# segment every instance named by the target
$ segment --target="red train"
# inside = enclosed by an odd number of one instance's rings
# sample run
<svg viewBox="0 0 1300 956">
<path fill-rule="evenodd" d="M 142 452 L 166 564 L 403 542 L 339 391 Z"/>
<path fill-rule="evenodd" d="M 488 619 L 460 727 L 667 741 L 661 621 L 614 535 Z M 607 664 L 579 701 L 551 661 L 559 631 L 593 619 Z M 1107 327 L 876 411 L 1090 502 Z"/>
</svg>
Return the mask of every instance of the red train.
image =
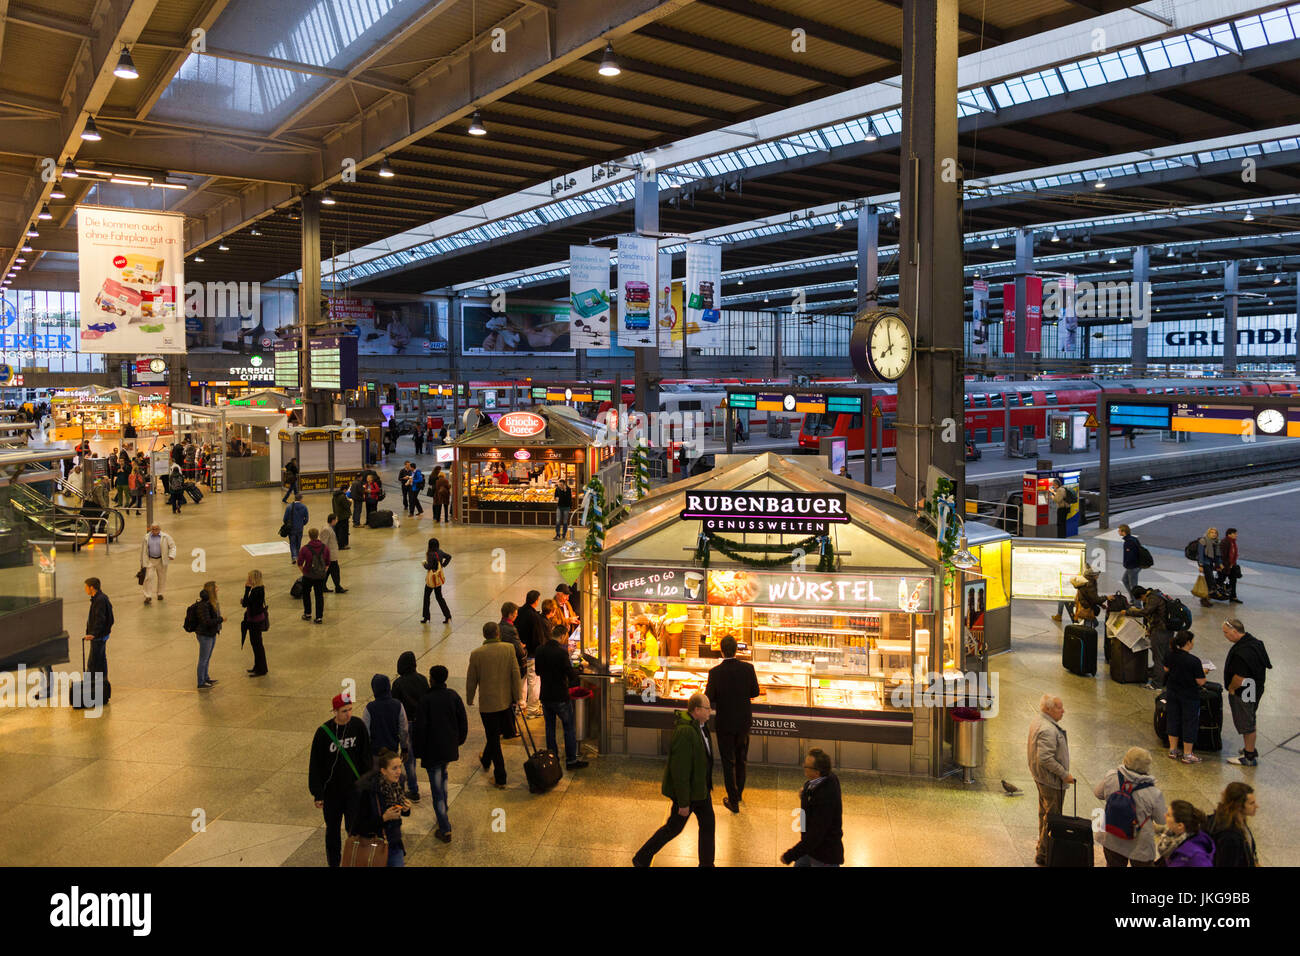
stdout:
<svg viewBox="0 0 1300 956">
<path fill-rule="evenodd" d="M 1096 411 L 1097 395 L 1102 391 L 1136 394 L 1256 395 L 1297 394 L 1296 381 L 1251 381 L 1236 379 L 1049 379 L 1024 382 L 1001 381 L 965 382 L 965 440 L 979 444 L 1004 442 L 1009 415 L 1009 427 L 1023 438 L 1046 438 L 1047 414 L 1052 409 Z M 865 433 L 860 414 L 805 414 L 799 433 L 799 446 L 816 452 L 820 438 L 847 435 L 849 451 L 864 451 Z M 860 385 L 864 393 L 869 386 L 874 390 L 874 404 L 881 410 L 882 444 L 885 451 L 893 451 L 896 444 L 897 387 L 892 385 Z"/>
</svg>

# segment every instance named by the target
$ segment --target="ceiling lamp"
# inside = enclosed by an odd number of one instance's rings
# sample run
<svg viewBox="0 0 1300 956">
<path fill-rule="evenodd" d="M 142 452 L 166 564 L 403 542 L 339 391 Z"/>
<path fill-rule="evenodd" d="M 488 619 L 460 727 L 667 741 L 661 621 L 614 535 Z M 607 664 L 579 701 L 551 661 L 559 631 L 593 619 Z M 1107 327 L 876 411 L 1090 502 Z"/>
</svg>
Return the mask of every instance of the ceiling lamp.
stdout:
<svg viewBox="0 0 1300 956">
<path fill-rule="evenodd" d="M 963 534 L 959 540 L 959 548 L 953 555 L 951 559 L 953 566 L 961 570 L 972 570 L 980 567 L 980 560 L 969 551 L 967 537 Z"/>
<path fill-rule="evenodd" d="M 85 141 L 96 142 L 100 141 L 102 137 L 98 130 L 94 121 L 93 117 L 88 115 L 86 123 L 80 135 L 81 139 Z"/>
<path fill-rule="evenodd" d="M 36 238 L 40 235 L 34 223 L 28 227 L 28 228 L 25 234 L 28 238 Z"/>
<path fill-rule="evenodd" d="M 61 188 L 61 181 L 56 181 L 52 188 L 50 195 L 50 199 L 66 199 L 66 192 Z"/>
<path fill-rule="evenodd" d="M 1208 275 L 1208 269 L 1207 267 L 1203 265 L 1201 271 L 1200 269 L 1200 274 L 1203 275 Z"/>
<path fill-rule="evenodd" d="M 1117 264 L 1117 258 L 1113 254 L 1109 257 L 1108 262 L 1110 264 Z"/>
<path fill-rule="evenodd" d="M 125 48 L 123 48 L 120 55 L 118 64 L 114 71 L 114 75 L 120 78 L 127 79 L 136 79 L 139 75 L 129 51 Z"/>
<path fill-rule="evenodd" d="M 257 229 L 253 227 L 250 231 L 249 235 L 253 237 L 261 236 L 263 234 Z"/>
<path fill-rule="evenodd" d="M 394 178 L 396 174 L 385 159 L 382 161 L 378 170 L 378 175 L 383 178 Z"/>
<path fill-rule="evenodd" d="M 14 260 L 18 263 L 24 263 L 27 261 L 25 257 L 19 256 Z"/>
<path fill-rule="evenodd" d="M 487 131 L 482 122 L 480 112 L 475 109 L 468 128 L 468 134 L 475 136 L 483 136 L 487 135 Z"/>
<path fill-rule="evenodd" d="M 1268 306 L 1273 306 L 1274 304 L 1273 300 L 1268 298 L 1267 303 Z"/>
<path fill-rule="evenodd" d="M 192 261 L 195 263 L 202 263 L 205 261 L 204 257 L 196 255 Z"/>
<path fill-rule="evenodd" d="M 621 69 L 617 61 L 612 48 L 612 43 L 607 42 L 603 57 L 598 69 L 599 74 L 606 77 L 612 77 L 617 76 L 621 73 Z"/>
<path fill-rule="evenodd" d="M 769 297 L 765 295 L 763 300 L 766 304 L 770 301 Z"/>
<path fill-rule="evenodd" d="M 34 251 L 30 243 L 25 243 L 21 248 L 21 252 L 30 252 Z"/>
<path fill-rule="evenodd" d="M 1255 270 L 1256 272 L 1260 272 L 1264 271 L 1264 267 L 1262 262 L 1257 262 Z"/>
<path fill-rule="evenodd" d="M 878 140 L 879 136 L 873 120 L 869 118 L 867 131 L 864 139 L 868 142 L 874 142 Z"/>
<path fill-rule="evenodd" d="M 322 205 L 331 206 L 336 205 L 336 200 L 327 188 L 321 193 L 320 201 Z"/>
<path fill-rule="evenodd" d="M 991 248 L 995 250 L 1001 248 L 997 237 L 994 237 L 992 241 Z"/>
<path fill-rule="evenodd" d="M 79 173 L 76 167 L 72 164 L 70 159 L 64 170 L 63 174 L 65 178 L 79 178 Z"/>
<path fill-rule="evenodd" d="M 843 221 L 838 219 L 835 221 L 834 228 L 836 230 L 840 230 L 843 226 Z"/>
<path fill-rule="evenodd" d="M 1276 285 L 1276 284 L 1280 284 L 1281 280 L 1280 277 L 1275 276 L 1273 280 L 1273 284 Z"/>
<path fill-rule="evenodd" d="M 229 251 L 229 247 L 222 241 L 218 246 L 218 251 L 223 251 L 221 252 Z"/>
<path fill-rule="evenodd" d="M 1254 217 L 1252 213 L 1248 210 L 1244 216 L 1242 221 L 1249 222 L 1254 221 Z"/>
<path fill-rule="evenodd" d="M 1054 243 L 1059 243 L 1060 239 L 1059 233 L 1054 229 L 1050 241 Z"/>
<path fill-rule="evenodd" d="M 901 207 L 893 211 L 893 218 L 896 220 L 901 220 Z"/>
<path fill-rule="evenodd" d="M 745 279 L 742 278 L 738 279 L 738 285 L 743 286 L 744 284 L 744 280 Z"/>
<path fill-rule="evenodd" d="M 48 205 L 43 205 L 37 217 L 40 220 L 50 220 L 53 218 L 48 208 Z"/>
<path fill-rule="evenodd" d="M 1106 187 L 1106 183 L 1104 179 L 1098 178 L 1093 184 L 1095 189 L 1103 189 Z"/>
</svg>

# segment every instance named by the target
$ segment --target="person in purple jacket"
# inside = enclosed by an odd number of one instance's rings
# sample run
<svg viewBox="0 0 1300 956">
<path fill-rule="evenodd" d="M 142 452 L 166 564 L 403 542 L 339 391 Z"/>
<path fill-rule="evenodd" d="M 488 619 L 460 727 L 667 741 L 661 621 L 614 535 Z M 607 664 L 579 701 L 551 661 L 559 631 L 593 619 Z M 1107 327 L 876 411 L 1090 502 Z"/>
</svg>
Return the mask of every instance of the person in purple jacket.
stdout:
<svg viewBox="0 0 1300 956">
<path fill-rule="evenodd" d="M 1157 843 L 1157 865 L 1171 867 L 1214 867 L 1215 845 L 1206 828 L 1207 821 L 1204 814 L 1192 804 L 1183 800 L 1174 800 L 1168 806 L 1165 818 L 1165 825 Z"/>
</svg>

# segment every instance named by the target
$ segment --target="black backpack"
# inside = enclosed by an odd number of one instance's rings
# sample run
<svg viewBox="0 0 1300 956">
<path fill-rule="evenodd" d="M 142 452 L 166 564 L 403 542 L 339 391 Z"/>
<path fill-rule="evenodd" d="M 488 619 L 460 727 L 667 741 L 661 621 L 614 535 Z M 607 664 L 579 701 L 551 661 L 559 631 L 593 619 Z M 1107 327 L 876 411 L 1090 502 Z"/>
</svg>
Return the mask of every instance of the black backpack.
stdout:
<svg viewBox="0 0 1300 956">
<path fill-rule="evenodd" d="M 311 557 L 309 565 L 309 576 L 314 579 L 323 579 L 327 577 L 329 569 L 329 565 L 324 556 L 324 547 L 311 549 Z"/>
<path fill-rule="evenodd" d="M 200 606 L 201 602 L 195 602 L 188 607 L 186 613 L 183 625 L 184 630 L 191 633 L 197 633 L 201 623 L 201 610 Z"/>
<path fill-rule="evenodd" d="M 1185 559 L 1192 561 L 1198 561 L 1199 557 L 1199 539 L 1194 539 L 1185 546 L 1184 551 Z"/>
<path fill-rule="evenodd" d="M 1154 566 L 1154 560 L 1149 550 L 1139 544 L 1138 549 L 1138 564 L 1140 569 L 1148 569 Z"/>
<path fill-rule="evenodd" d="M 1186 630 L 1191 627 L 1192 621 L 1191 612 L 1181 600 L 1166 595 L 1164 616 L 1167 629 L 1174 631 Z"/>
<path fill-rule="evenodd" d="M 1076 491 L 1068 487 L 1065 490 L 1065 499 L 1067 503 L 1072 504 L 1077 503 L 1078 499 L 1078 495 Z"/>
</svg>

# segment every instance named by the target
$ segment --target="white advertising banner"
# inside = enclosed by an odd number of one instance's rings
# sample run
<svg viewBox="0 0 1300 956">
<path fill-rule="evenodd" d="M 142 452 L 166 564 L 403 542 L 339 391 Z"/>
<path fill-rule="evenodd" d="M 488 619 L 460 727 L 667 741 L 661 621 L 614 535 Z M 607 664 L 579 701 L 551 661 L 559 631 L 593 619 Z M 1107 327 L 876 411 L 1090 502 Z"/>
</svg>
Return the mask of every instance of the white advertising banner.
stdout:
<svg viewBox="0 0 1300 956">
<path fill-rule="evenodd" d="M 574 349 L 608 349 L 611 345 L 611 309 L 609 292 L 610 250 L 597 246 L 570 246 L 570 346 Z"/>
<path fill-rule="evenodd" d="M 685 328 L 691 346 L 705 349 L 722 347 L 724 343 L 721 318 L 721 247 L 702 243 L 688 243 L 686 247 L 686 279 L 684 292 Z"/>
<path fill-rule="evenodd" d="M 1078 320 L 1075 307 L 1076 276 L 1066 275 L 1060 279 L 1059 285 L 1061 296 L 1059 346 L 1058 350 L 1061 354 L 1072 355 L 1079 350 L 1078 333 Z"/>
<path fill-rule="evenodd" d="M 185 334 L 183 258 L 183 215 L 81 205 L 77 206 L 80 307 L 80 348 L 81 352 L 144 353 L 185 353 Z"/>
<path fill-rule="evenodd" d="M 673 294 L 672 267 L 672 254 L 661 252 L 658 257 L 657 310 L 658 341 L 661 355 L 680 358 L 682 346 L 680 337 L 674 338 L 674 330 L 683 322 Z"/>
<path fill-rule="evenodd" d="M 626 235 L 618 238 L 618 295 L 619 311 L 618 346 L 626 348 L 654 348 L 658 345 L 656 327 L 657 248 L 659 242 L 654 238 Z"/>
<path fill-rule="evenodd" d="M 988 355 L 989 324 L 988 317 L 988 283 L 984 280 L 975 280 L 973 284 L 973 300 L 972 313 L 973 319 L 972 354 L 978 356 Z"/>
</svg>

